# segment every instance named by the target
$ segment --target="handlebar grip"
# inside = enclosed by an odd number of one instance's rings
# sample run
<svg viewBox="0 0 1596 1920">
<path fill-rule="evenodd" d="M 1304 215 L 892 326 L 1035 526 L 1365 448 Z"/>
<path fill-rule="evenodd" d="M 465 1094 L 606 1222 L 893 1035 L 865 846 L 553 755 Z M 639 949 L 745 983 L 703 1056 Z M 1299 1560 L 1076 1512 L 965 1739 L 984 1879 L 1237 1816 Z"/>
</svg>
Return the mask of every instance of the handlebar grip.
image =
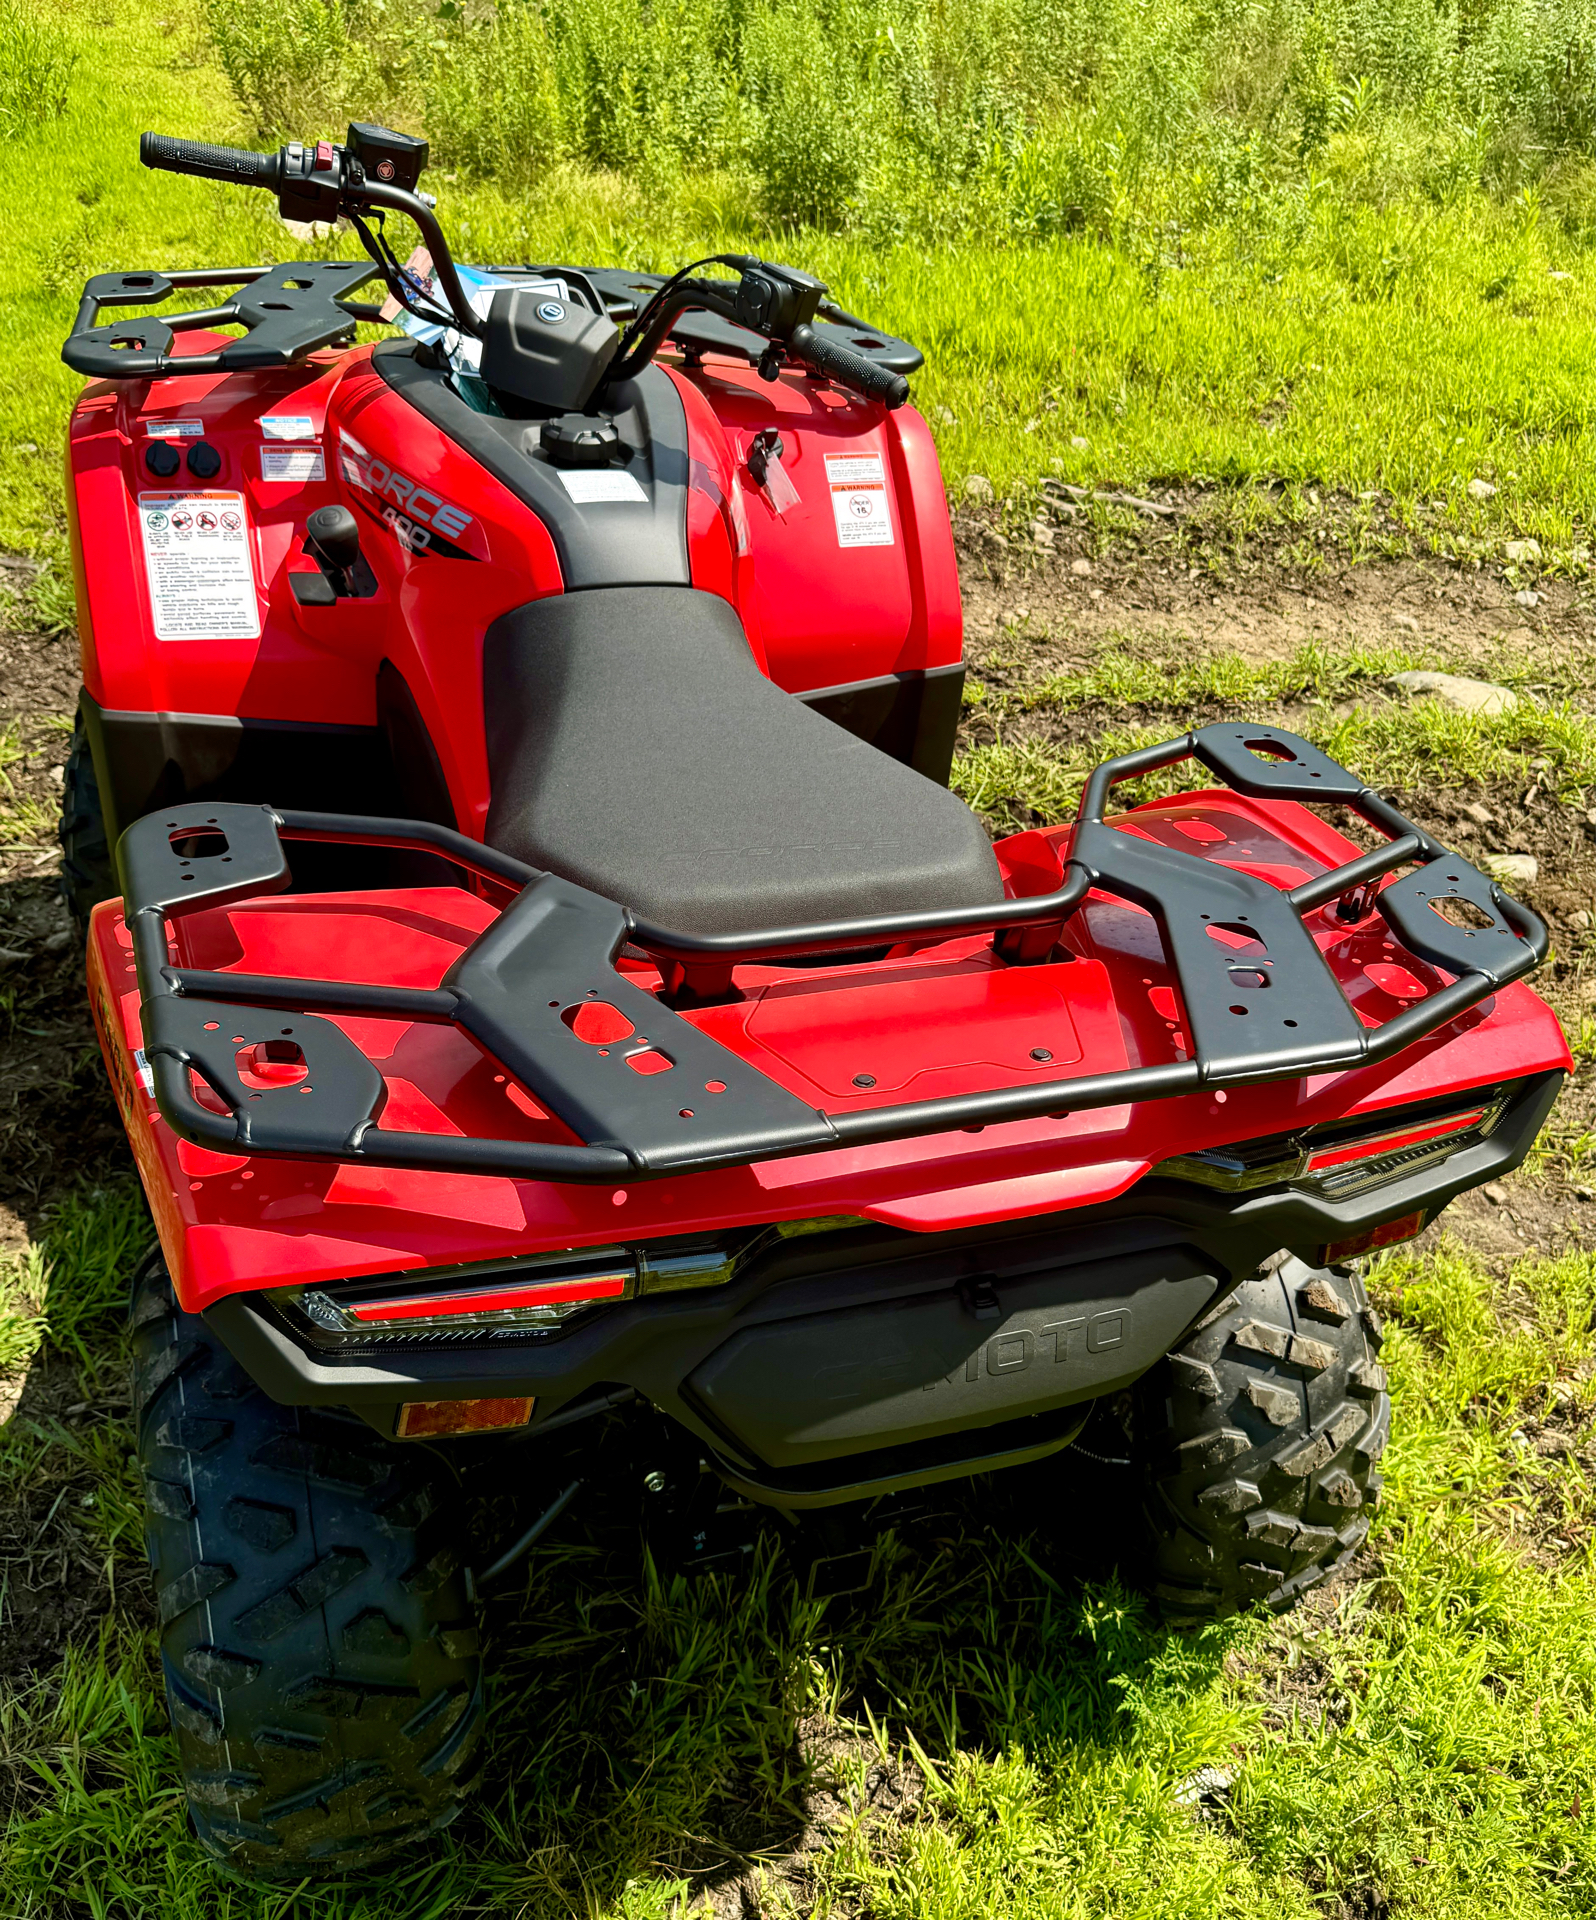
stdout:
<svg viewBox="0 0 1596 1920">
<path fill-rule="evenodd" d="M 785 347 L 795 358 L 841 385 L 848 387 L 868 398 L 881 401 L 889 410 L 901 407 L 909 398 L 909 383 L 905 376 L 875 363 L 850 349 L 818 333 L 806 323 L 795 327 Z"/>
<path fill-rule="evenodd" d="M 145 167 L 182 173 L 236 184 L 274 189 L 278 186 L 279 156 L 144 132 L 140 140 L 140 161 Z"/>
</svg>

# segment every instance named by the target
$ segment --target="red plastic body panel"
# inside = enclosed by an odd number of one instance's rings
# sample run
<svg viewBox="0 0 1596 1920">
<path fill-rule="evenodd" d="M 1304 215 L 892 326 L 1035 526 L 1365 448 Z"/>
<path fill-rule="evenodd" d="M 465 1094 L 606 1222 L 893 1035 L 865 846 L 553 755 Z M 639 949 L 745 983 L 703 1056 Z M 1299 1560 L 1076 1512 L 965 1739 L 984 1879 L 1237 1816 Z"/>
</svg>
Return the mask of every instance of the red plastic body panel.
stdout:
<svg viewBox="0 0 1596 1920">
<path fill-rule="evenodd" d="M 381 380 L 366 349 L 320 354 L 280 374 L 193 376 L 87 387 L 73 414 L 68 437 L 68 498 L 79 590 L 84 685 L 101 706 L 118 711 L 374 725 L 376 674 L 386 658 L 402 671 L 437 749 L 460 829 L 480 836 L 490 805 L 481 704 L 481 643 L 488 625 L 505 611 L 563 588 L 554 546 L 536 514 Z M 909 407 L 891 414 L 792 371 L 767 384 L 751 369 L 711 359 L 695 369 L 667 365 L 685 404 L 689 428 L 688 544 L 692 583 L 737 605 L 759 664 L 787 691 L 818 689 L 959 661 L 962 641 L 960 598 L 946 503 L 930 431 Z M 261 631 L 257 639 L 158 639 L 151 614 L 137 496 L 180 489 L 242 494 L 256 579 Z M 363 549 L 379 584 L 374 597 L 305 608 L 294 600 L 288 575 L 315 569 L 302 551 L 307 515 L 333 501 L 349 506 L 366 532 Z M 824 462 L 837 453 L 880 458 L 892 544 L 842 548 Z M 143 465 L 150 439 L 174 422 L 197 423 L 223 463 L 214 479 L 155 479 Z M 262 416 L 305 416 L 310 431 L 293 443 L 320 449 L 322 479 L 264 480 L 262 451 L 282 448 L 260 428 Z M 746 469 L 747 446 L 762 427 L 778 428 L 800 504 L 779 516 Z M 182 352 L 205 351 L 220 335 L 179 335 Z"/>
<path fill-rule="evenodd" d="M 218 1155 L 177 1141 L 140 1080 L 138 999 L 126 929 L 113 902 L 96 910 L 89 947 L 91 993 L 108 1065 L 181 1300 L 197 1310 L 229 1292 L 844 1213 L 924 1232 L 1038 1214 L 1113 1198 L 1166 1158 L 1328 1120 L 1368 1114 L 1571 1064 L 1558 1020 L 1529 988 L 1516 984 L 1391 1062 L 1360 1070 L 818 1154 L 608 1190 L 520 1180 Z M 1150 916 L 1094 896 L 1070 924 L 1071 961 L 1008 968 L 981 938 L 953 939 L 852 968 L 740 968 L 743 1000 L 685 1016 L 801 1097 L 834 1112 L 1027 1082 L 1085 1074 L 1170 1060 L 1185 1051 L 1180 1010 Z M 191 965 L 432 986 L 494 910 L 463 889 L 266 898 L 184 920 L 177 958 Z M 570 1139 L 568 1132 L 456 1030 L 346 1017 L 338 1022 L 380 1067 L 390 1091 L 384 1119 L 393 1126 L 509 1137 Z M 1351 857 L 1351 845 L 1308 810 L 1211 793 L 1156 803 L 1125 818 L 1131 829 L 1287 884 Z M 1351 932 L 1320 911 L 1308 923 L 1351 1001 L 1373 1023 L 1404 1005 L 1391 986 L 1433 991 L 1442 978 L 1369 920 Z M 1055 886 L 1069 828 L 1019 835 L 997 847 L 1014 893 Z M 646 988 L 657 978 L 640 962 L 634 976 Z M 876 1076 L 868 1091 L 852 1085 L 860 1071 Z"/>
</svg>

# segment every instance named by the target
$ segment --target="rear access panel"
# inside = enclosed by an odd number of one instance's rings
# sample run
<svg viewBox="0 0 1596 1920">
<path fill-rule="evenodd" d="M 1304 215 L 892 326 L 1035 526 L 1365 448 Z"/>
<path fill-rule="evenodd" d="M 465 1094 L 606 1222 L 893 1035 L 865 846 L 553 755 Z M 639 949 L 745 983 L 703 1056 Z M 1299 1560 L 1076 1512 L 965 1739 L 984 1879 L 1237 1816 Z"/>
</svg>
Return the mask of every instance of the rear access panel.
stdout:
<svg viewBox="0 0 1596 1920">
<path fill-rule="evenodd" d="M 1183 1249 L 1161 1250 L 1057 1269 L 1016 1282 L 979 1282 L 894 1301 L 754 1325 L 736 1333 L 699 1365 L 686 1384 L 689 1392 L 723 1429 L 771 1467 L 797 1466 L 1007 1421 L 1121 1389 L 1155 1364 L 1213 1296 L 1220 1280 Z"/>
</svg>

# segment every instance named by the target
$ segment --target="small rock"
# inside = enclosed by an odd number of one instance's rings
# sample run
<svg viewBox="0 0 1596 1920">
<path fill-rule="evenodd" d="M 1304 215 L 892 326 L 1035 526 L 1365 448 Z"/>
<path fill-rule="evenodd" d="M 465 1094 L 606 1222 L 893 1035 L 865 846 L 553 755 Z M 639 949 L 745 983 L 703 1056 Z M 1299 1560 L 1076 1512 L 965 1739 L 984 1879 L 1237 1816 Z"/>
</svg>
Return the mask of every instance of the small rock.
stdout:
<svg viewBox="0 0 1596 1920">
<path fill-rule="evenodd" d="M 1497 489 L 1493 483 L 1477 477 L 1468 482 L 1467 491 L 1472 499 L 1483 502 L 1496 496 Z"/>
<path fill-rule="evenodd" d="M 1539 871 L 1538 861 L 1534 855 L 1516 854 L 1486 855 L 1485 865 L 1492 877 L 1503 886 L 1529 886 L 1537 880 Z"/>
<path fill-rule="evenodd" d="M 1410 614 L 1399 613 L 1392 616 L 1392 625 L 1399 629 L 1417 634 L 1420 630 L 1418 620 Z"/>
<path fill-rule="evenodd" d="M 64 786 L 65 766 L 57 765 L 48 769 L 48 777 L 53 784 L 59 787 Z"/>
<path fill-rule="evenodd" d="M 1482 1190 L 1484 1197 L 1491 1205 L 1499 1207 L 1506 1204 L 1508 1197 L 1506 1188 L 1500 1182 L 1492 1182 L 1485 1185 Z"/>
<path fill-rule="evenodd" d="M 1089 591 L 1089 600 L 1093 602 L 1099 602 L 1103 597 L 1103 593 L 1101 589 L 1094 588 Z"/>
<path fill-rule="evenodd" d="M 958 423 L 957 416 L 946 405 L 939 405 L 934 410 L 936 418 L 940 424 L 950 427 L 956 427 Z"/>
<path fill-rule="evenodd" d="M 0 947 L 0 971 L 5 971 L 20 965 L 26 964 L 30 957 L 28 952 Z"/>
<path fill-rule="evenodd" d="M 1045 521 L 1039 519 L 1032 523 L 1031 532 L 1035 544 L 1039 549 L 1052 550 L 1055 540 L 1055 529 Z"/>
<path fill-rule="evenodd" d="M 1589 911 L 1581 909 L 1571 914 L 1571 924 L 1579 930 L 1588 930 L 1592 923 L 1592 917 Z"/>
<path fill-rule="evenodd" d="M 1090 444 L 1089 440 L 1083 436 L 1077 435 L 1071 437 L 1070 444 L 1073 450 L 1084 452 L 1089 450 Z"/>
<path fill-rule="evenodd" d="M 1490 826 L 1493 822 L 1494 816 L 1484 804 L 1479 802 L 1465 803 L 1461 810 L 1464 816 L 1479 826 Z"/>
<path fill-rule="evenodd" d="M 72 934 L 66 930 L 58 930 L 45 937 L 42 943 L 43 949 L 48 952 L 57 953 L 64 951 L 72 941 Z"/>
<path fill-rule="evenodd" d="M 1517 697 L 1510 689 L 1494 684 L 1440 672 L 1412 671 L 1394 675 L 1391 684 L 1412 695 L 1433 697 L 1458 710 L 1488 716 L 1501 715 L 1518 705 Z"/>
<path fill-rule="evenodd" d="M 18 451 L 23 454 L 36 454 L 39 450 L 37 443 L 26 442 L 18 444 Z"/>
<path fill-rule="evenodd" d="M 1176 1785 L 1173 1793 L 1176 1804 L 1191 1810 L 1199 1809 L 1205 1802 L 1218 1802 L 1228 1796 L 1235 1775 L 1230 1769 L 1213 1766 L 1204 1766 Z"/>
<path fill-rule="evenodd" d="M 1506 559 L 1511 563 L 1517 565 L 1539 563 L 1542 557 L 1542 550 L 1539 542 L 1533 539 L 1521 539 L 1507 542 L 1504 550 Z"/>
<path fill-rule="evenodd" d="M 1071 562 L 1071 574 L 1080 577 L 1090 576 L 1093 567 L 1088 559 L 1078 558 Z"/>
<path fill-rule="evenodd" d="M 966 479 L 964 486 L 964 497 L 975 504 L 988 505 L 995 500 L 995 490 L 990 480 L 982 474 L 972 473 Z"/>
<path fill-rule="evenodd" d="M 1526 610 L 1532 610 L 1539 605 L 1541 597 L 1536 591 L 1525 589 L 1517 592 L 1514 596 L 1515 603 Z"/>
<path fill-rule="evenodd" d="M 1574 277 L 1571 272 L 1560 270 L 1548 270 L 1548 279 L 1557 282 L 1564 282 L 1571 281 Z"/>
</svg>

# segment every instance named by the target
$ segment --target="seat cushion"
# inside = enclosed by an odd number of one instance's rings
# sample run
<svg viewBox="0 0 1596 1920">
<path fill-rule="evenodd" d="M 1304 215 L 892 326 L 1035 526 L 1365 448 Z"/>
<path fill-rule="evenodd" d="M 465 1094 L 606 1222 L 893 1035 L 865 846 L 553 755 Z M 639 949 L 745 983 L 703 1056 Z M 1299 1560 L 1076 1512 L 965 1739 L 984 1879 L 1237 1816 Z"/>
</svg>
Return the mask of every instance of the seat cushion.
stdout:
<svg viewBox="0 0 1596 1920">
<path fill-rule="evenodd" d="M 844 917 L 996 902 L 1003 897 L 1000 874 L 981 823 L 956 796 L 837 726 L 773 685 L 757 667 L 735 610 L 720 597 L 685 588 L 630 586 L 545 597 L 498 618 L 485 635 L 483 690 L 492 797 L 487 842 L 529 864 L 559 873 L 669 927 L 695 933 L 740 932 Z"/>
</svg>

